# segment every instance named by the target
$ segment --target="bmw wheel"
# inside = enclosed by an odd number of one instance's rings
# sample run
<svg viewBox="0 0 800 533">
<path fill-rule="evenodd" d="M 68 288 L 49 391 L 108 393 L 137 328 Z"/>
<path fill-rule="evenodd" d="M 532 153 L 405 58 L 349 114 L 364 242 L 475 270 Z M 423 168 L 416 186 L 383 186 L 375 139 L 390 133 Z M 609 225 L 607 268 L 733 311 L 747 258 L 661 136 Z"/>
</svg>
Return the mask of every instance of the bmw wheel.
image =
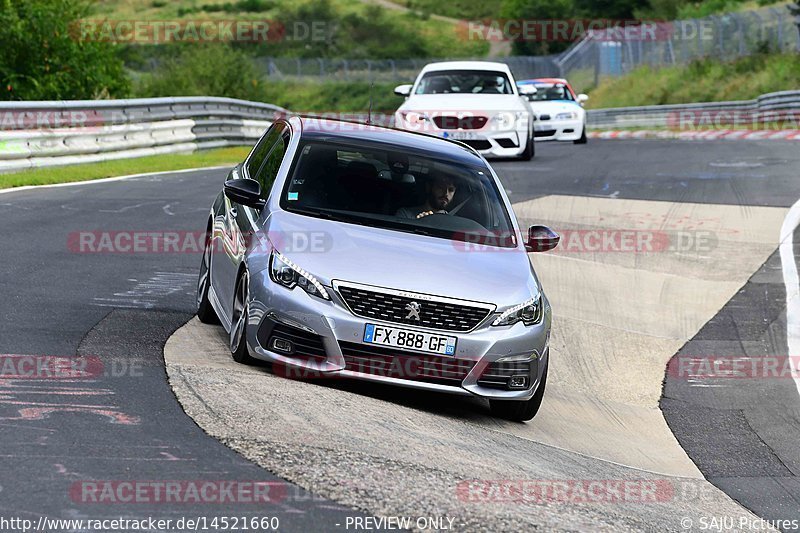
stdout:
<svg viewBox="0 0 800 533">
<path fill-rule="evenodd" d="M 249 279 L 248 273 L 245 269 L 238 280 L 235 293 L 232 317 L 232 322 L 230 334 L 230 349 L 233 359 L 239 363 L 249 365 L 255 364 L 256 360 L 249 354 L 246 338 L 247 322 L 248 317 Z"/>
<path fill-rule="evenodd" d="M 587 138 L 585 125 L 584 125 L 581 136 L 579 139 L 573 141 L 574 144 L 587 144 L 588 139 Z"/>
<path fill-rule="evenodd" d="M 526 161 L 530 161 L 534 157 L 535 153 L 535 143 L 533 134 L 529 132 L 529 134 L 525 149 L 519 157 L 520 160 Z"/>
<path fill-rule="evenodd" d="M 544 396 L 548 369 L 547 365 L 543 373 L 541 381 L 534 395 L 530 400 L 522 401 L 516 401 L 490 400 L 490 408 L 493 415 L 499 418 L 520 422 L 528 421 L 534 418 L 538 412 Z"/>
</svg>

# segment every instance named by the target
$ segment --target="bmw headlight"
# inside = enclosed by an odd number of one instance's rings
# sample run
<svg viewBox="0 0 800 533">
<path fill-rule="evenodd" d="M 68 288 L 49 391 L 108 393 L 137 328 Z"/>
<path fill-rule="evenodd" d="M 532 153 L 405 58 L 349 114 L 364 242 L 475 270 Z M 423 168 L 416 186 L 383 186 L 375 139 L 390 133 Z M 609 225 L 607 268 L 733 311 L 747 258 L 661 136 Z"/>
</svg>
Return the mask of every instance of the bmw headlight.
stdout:
<svg viewBox="0 0 800 533">
<path fill-rule="evenodd" d="M 403 120 L 409 123 L 414 124 L 419 124 L 427 122 L 430 119 L 423 113 L 412 111 L 401 111 L 400 114 Z"/>
<path fill-rule="evenodd" d="M 506 326 L 515 324 L 521 321 L 527 326 L 533 325 L 541 322 L 543 315 L 543 303 L 541 293 L 535 297 L 511 308 L 502 313 L 492 324 L 494 326 Z"/>
<path fill-rule="evenodd" d="M 563 112 L 565 113 L 560 113 L 555 116 L 556 121 L 557 120 L 573 120 L 578 118 L 578 113 L 576 112 Z"/>
<path fill-rule="evenodd" d="M 500 112 L 493 116 L 491 120 L 493 125 L 498 129 L 510 129 L 514 127 L 517 122 L 526 119 L 528 113 L 524 112 Z"/>
<path fill-rule="evenodd" d="M 311 274 L 303 269 L 276 250 L 273 253 L 270 263 L 270 276 L 273 281 L 289 289 L 292 289 L 298 286 L 311 295 L 327 300 L 331 299 L 329 293 L 321 283 Z"/>
</svg>

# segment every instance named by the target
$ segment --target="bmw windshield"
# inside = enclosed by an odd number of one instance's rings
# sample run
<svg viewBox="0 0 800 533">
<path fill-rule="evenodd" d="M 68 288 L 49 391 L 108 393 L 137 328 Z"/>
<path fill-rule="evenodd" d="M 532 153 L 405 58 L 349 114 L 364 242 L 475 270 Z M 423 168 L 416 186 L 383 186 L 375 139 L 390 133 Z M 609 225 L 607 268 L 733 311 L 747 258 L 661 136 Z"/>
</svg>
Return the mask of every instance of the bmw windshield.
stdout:
<svg viewBox="0 0 800 533">
<path fill-rule="evenodd" d="M 416 89 L 415 94 L 446 94 L 457 93 L 480 94 L 514 94 L 513 87 L 506 74 L 502 72 L 479 70 L 445 70 L 443 71 L 434 71 L 424 74 Z"/>
<path fill-rule="evenodd" d="M 324 219 L 470 242 L 481 242 L 503 247 L 516 247 L 516 241 L 509 216 L 490 171 L 487 167 L 444 158 L 435 153 L 412 151 L 405 147 L 376 142 L 332 142 L 325 140 L 309 140 L 301 142 L 280 201 L 281 208 L 291 212 Z"/>
</svg>

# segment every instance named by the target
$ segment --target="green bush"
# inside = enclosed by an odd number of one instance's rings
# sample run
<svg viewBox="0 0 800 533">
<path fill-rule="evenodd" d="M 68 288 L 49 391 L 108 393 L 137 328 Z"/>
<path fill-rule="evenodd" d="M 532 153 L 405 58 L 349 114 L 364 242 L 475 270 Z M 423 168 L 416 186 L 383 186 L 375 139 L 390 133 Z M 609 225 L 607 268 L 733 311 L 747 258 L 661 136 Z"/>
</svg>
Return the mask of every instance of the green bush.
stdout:
<svg viewBox="0 0 800 533">
<path fill-rule="evenodd" d="M 135 95 L 142 97 L 175 96 L 221 96 L 246 99 L 258 99 L 260 92 L 260 76 L 251 59 L 246 53 L 236 50 L 225 44 L 216 44 L 199 45 L 192 43 L 171 45 L 174 57 L 161 59 L 158 67 L 152 72 L 144 75 L 136 82 Z"/>
<path fill-rule="evenodd" d="M 0 81 L 0 100 L 90 99 L 128 96 L 129 82 L 117 53 L 117 48 L 111 43 L 82 41 L 75 22 L 88 14 L 88 5 L 82 0 L 0 0 Z"/>
</svg>

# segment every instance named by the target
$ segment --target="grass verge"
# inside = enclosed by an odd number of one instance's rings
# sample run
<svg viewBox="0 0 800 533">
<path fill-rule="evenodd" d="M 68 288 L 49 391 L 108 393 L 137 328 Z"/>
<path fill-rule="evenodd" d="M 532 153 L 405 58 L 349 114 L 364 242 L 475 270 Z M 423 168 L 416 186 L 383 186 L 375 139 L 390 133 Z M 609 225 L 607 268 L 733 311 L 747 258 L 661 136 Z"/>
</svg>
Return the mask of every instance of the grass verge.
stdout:
<svg viewBox="0 0 800 533">
<path fill-rule="evenodd" d="M 745 57 L 729 62 L 708 59 L 697 61 L 681 67 L 672 67 L 654 70 L 648 67 L 639 68 L 622 77 L 605 79 L 589 93 L 591 98 L 587 103 L 587 108 L 601 108 L 683 103 L 754 99 L 762 94 L 786 90 L 796 90 L 800 88 L 800 53 L 785 54 L 761 54 Z"/>
<path fill-rule="evenodd" d="M 35 169 L 4 174 L 0 174 L 0 189 L 34 185 L 45 185 L 90 180 L 141 173 L 188 169 L 189 168 L 215 166 L 230 164 L 232 166 L 237 162 L 243 160 L 249 152 L 250 147 L 228 147 L 219 149 L 200 151 L 189 154 L 167 154 L 137 158 L 114 160 L 104 162 Z"/>
</svg>

